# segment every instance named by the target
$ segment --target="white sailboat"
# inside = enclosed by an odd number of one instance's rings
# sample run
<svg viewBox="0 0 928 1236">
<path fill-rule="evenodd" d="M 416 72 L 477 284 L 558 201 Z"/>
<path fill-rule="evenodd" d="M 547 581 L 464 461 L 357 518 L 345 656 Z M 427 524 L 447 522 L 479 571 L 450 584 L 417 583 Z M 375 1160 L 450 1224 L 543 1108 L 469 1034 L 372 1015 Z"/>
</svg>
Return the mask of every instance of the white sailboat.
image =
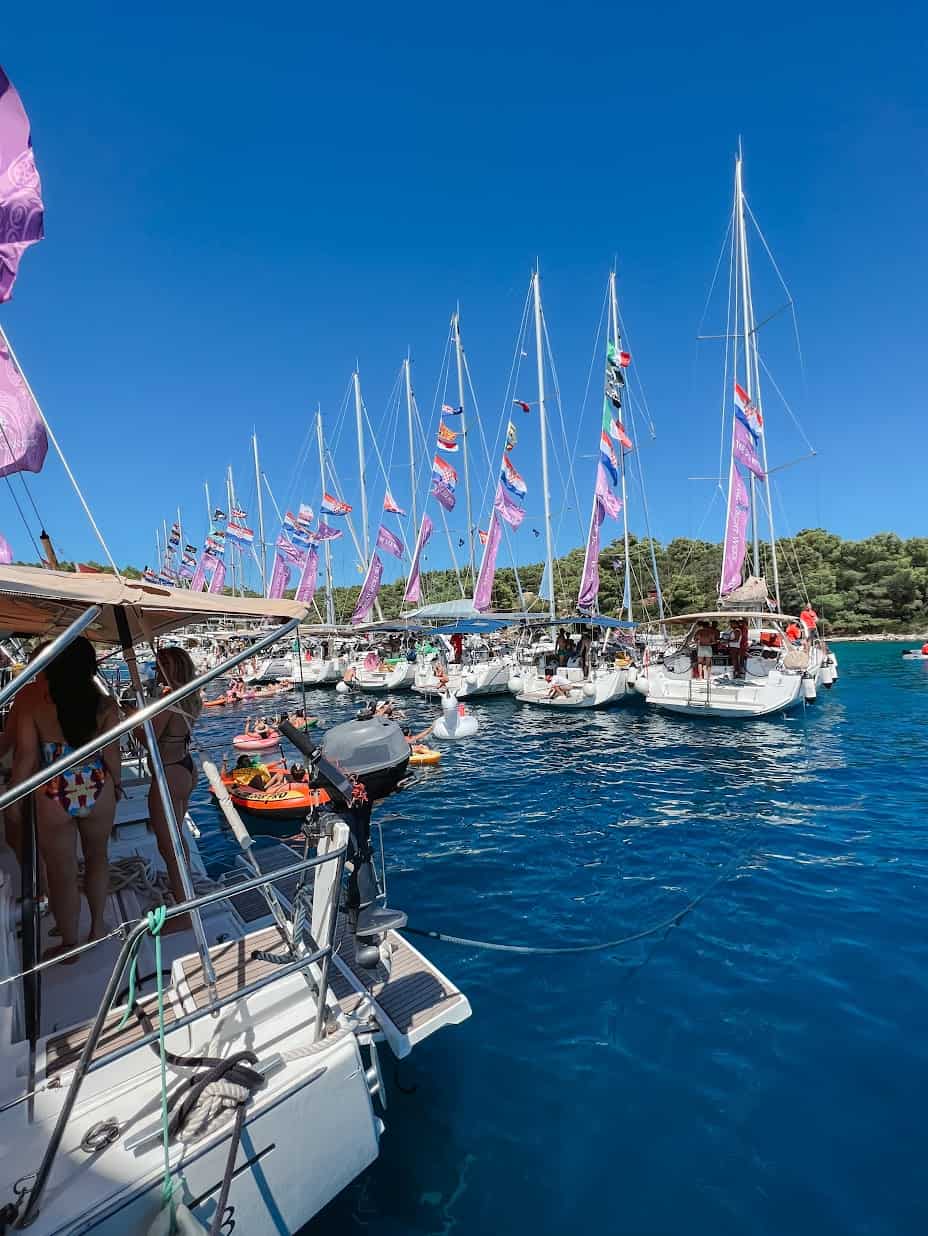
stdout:
<svg viewBox="0 0 928 1236">
<path fill-rule="evenodd" d="M 710 613 L 680 616 L 668 621 L 679 634 L 667 651 L 653 655 L 635 685 L 652 705 L 671 712 L 737 718 L 767 716 L 784 712 L 815 698 L 818 685 L 833 682 L 833 658 L 821 640 L 814 624 L 781 612 L 780 578 L 767 457 L 767 427 L 764 423 L 758 334 L 754 315 L 747 234 L 741 151 L 735 161 L 735 182 L 731 229 L 732 256 L 729 301 L 734 320 L 731 375 L 726 369 L 726 390 L 733 389 L 727 508 L 719 609 Z M 767 526 L 773 597 L 761 567 L 760 530 L 762 515 Z M 749 524 L 752 538 L 751 566 L 745 576 Z"/>
<path fill-rule="evenodd" d="M 359 883 L 355 910 L 341 905 L 344 861 L 353 846 L 364 871 L 366 839 L 337 811 L 338 791 L 296 849 L 280 844 L 256 851 L 213 766 L 203 763 L 242 852 L 221 884 L 205 884 L 193 820 L 175 820 L 157 744 L 149 741 L 152 776 L 158 785 L 187 895 L 164 919 L 178 930 L 168 934 L 145 912 L 162 901 L 166 872 L 147 821 L 149 780 L 144 763 L 124 761 L 122 800 L 111 849 L 119 878 L 108 901 L 106 938 L 80 948 L 75 966 L 38 960 L 48 943 L 50 920 L 41 914 L 34 847 L 27 840 L 22 877 L 13 851 L 0 842 L 0 1185 L 4 1225 L 29 1227 L 40 1236 L 167 1231 L 170 1208 L 188 1231 L 298 1231 L 376 1158 L 384 1128 L 385 1095 L 378 1055 L 384 1046 L 401 1058 L 435 1030 L 470 1016 L 467 998 L 402 937 L 403 914 L 378 910 L 373 881 Z M 197 680 L 143 707 L 83 749 L 70 752 L 1 795 L 0 810 L 21 799 L 104 742 L 123 738 L 162 709 L 296 630 L 306 607 L 290 601 L 259 601 L 142 587 L 109 575 L 70 575 L 30 568 L 0 567 L 4 630 L 54 640 L 25 673 L 0 692 L 0 705 L 82 631 L 98 642 L 122 644 L 133 667 L 132 643 L 222 615 L 256 625 L 283 623 Z M 129 962 L 137 955 L 137 982 L 130 983 Z M 405 741 L 397 730 L 394 739 L 408 760 Z"/>
</svg>

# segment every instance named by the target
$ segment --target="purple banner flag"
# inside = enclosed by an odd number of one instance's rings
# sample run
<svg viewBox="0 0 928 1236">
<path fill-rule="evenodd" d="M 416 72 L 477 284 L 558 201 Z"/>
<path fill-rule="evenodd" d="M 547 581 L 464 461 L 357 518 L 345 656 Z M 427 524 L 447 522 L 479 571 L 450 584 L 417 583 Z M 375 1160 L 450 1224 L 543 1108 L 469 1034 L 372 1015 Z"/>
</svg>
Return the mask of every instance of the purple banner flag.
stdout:
<svg viewBox="0 0 928 1236">
<path fill-rule="evenodd" d="M 743 480 L 733 459 L 731 467 L 729 498 L 723 563 L 720 587 L 720 595 L 725 596 L 741 585 L 741 570 L 747 548 L 746 535 L 750 506 L 748 494 Z"/>
<path fill-rule="evenodd" d="M 524 509 L 510 494 L 501 481 L 498 485 L 494 505 L 494 509 L 503 521 L 514 529 L 518 529 L 523 521 L 525 513 Z"/>
<path fill-rule="evenodd" d="M 383 563 L 376 551 L 372 556 L 370 564 L 358 597 L 357 603 L 351 617 L 351 624 L 355 625 L 361 622 L 370 612 L 374 604 L 381 585 L 383 570 Z"/>
<path fill-rule="evenodd" d="M 454 508 L 456 499 L 454 491 L 443 481 L 439 475 L 433 473 L 430 489 L 430 492 L 444 509 L 450 512 Z"/>
<path fill-rule="evenodd" d="M 590 527 L 578 600 L 578 606 L 585 609 L 594 608 L 597 601 L 600 584 L 599 566 L 600 544 L 600 529 L 606 515 L 616 519 L 622 508 L 622 502 L 613 492 L 605 466 L 600 459 L 597 469 L 597 479 Z"/>
<path fill-rule="evenodd" d="M 289 584 L 291 572 L 290 566 L 278 550 L 275 555 L 273 568 L 267 594 L 268 599 L 280 599 Z"/>
<path fill-rule="evenodd" d="M 402 559 L 404 552 L 404 547 L 402 541 L 386 527 L 381 524 L 379 528 L 376 540 L 376 547 L 384 550 L 397 558 Z"/>
<path fill-rule="evenodd" d="M 314 533 L 311 534 L 311 539 L 315 540 L 319 542 L 327 540 L 337 539 L 343 536 L 343 530 L 337 529 L 320 520 Z"/>
<path fill-rule="evenodd" d="M 40 472 L 49 446 L 46 431 L 39 411 L 17 366 L 5 337 L 0 329 L 0 478 L 21 471 Z"/>
<path fill-rule="evenodd" d="M 13 560 L 12 548 L 6 539 L 0 534 L 0 564 L 5 565 L 11 564 Z"/>
<path fill-rule="evenodd" d="M 499 503 L 494 508 L 480 569 L 476 583 L 473 602 L 474 608 L 481 612 L 486 610 L 490 605 L 498 551 L 502 533 L 502 523 L 499 512 Z"/>
<path fill-rule="evenodd" d="M 198 592 L 202 591 L 206 582 L 207 571 L 215 567 L 218 561 L 218 559 L 205 550 L 201 555 L 190 585 L 191 591 Z"/>
<path fill-rule="evenodd" d="M 224 560 L 218 560 L 209 585 L 208 591 L 213 594 L 221 593 L 224 587 L 226 574 L 226 568 Z"/>
<path fill-rule="evenodd" d="M 42 239 L 44 232 L 41 186 L 32 151 L 29 122 L 18 93 L 0 67 L 0 304 L 10 299 L 22 255 L 30 245 Z"/>
<path fill-rule="evenodd" d="M 422 521 L 417 539 L 409 576 L 404 596 L 404 603 L 418 603 L 421 598 L 420 562 L 421 554 L 432 533 L 434 525 L 428 515 L 423 515 Z"/>
<path fill-rule="evenodd" d="M 745 466 L 759 479 L 763 479 L 765 474 L 761 463 L 755 451 L 753 438 L 750 431 L 741 420 L 736 418 L 734 422 L 733 447 L 733 455 L 735 460 Z"/>
<path fill-rule="evenodd" d="M 288 538 L 281 534 L 277 539 L 276 544 L 276 552 L 289 565 L 296 566 L 302 570 L 305 560 L 305 550 L 294 545 Z"/>
<path fill-rule="evenodd" d="M 317 583 L 318 555 L 316 548 L 310 547 L 306 554 L 305 561 L 296 592 L 295 600 L 307 604 L 311 603 L 315 593 Z"/>
</svg>

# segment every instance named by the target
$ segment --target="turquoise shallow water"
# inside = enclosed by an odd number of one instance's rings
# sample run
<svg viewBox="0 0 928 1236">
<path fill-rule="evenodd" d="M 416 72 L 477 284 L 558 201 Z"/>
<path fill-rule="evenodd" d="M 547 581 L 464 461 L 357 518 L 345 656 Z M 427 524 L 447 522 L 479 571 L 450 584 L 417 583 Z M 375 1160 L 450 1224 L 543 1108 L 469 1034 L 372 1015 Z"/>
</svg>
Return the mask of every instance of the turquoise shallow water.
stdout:
<svg viewBox="0 0 928 1236">
<path fill-rule="evenodd" d="M 441 767 L 383 806 L 391 902 L 408 910 L 412 924 L 465 936 L 543 945 L 613 939 L 667 919 L 707 888 L 709 894 L 676 927 L 638 944 L 582 956 L 525 958 L 417 940 L 472 1000 L 473 1018 L 423 1044 L 395 1073 L 380 1160 L 307 1230 L 324 1236 L 359 1231 L 388 1236 L 459 1232 L 546 1236 L 572 1230 L 641 1233 L 899 1236 L 928 1230 L 924 1128 L 928 1083 L 928 663 L 902 663 L 899 645 L 839 645 L 841 681 L 803 714 L 741 726 L 660 716 L 640 704 L 574 717 L 528 710 L 504 698 L 478 706 L 480 737 L 445 747 Z M 229 849 L 212 807 L 197 812 L 209 858 L 217 863 Z M 332 723 L 354 708 L 332 692 L 314 692 L 309 705 Z M 202 737 L 212 743 L 234 730 L 229 718 L 208 718 Z M 414 700 L 413 724 L 429 711 Z"/>
</svg>

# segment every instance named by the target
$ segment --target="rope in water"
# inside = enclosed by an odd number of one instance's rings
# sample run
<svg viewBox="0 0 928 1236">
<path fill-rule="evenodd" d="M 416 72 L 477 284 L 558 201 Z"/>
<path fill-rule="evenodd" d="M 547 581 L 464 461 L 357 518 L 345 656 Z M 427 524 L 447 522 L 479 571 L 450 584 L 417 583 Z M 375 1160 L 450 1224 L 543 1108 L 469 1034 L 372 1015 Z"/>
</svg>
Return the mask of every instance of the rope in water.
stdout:
<svg viewBox="0 0 928 1236">
<path fill-rule="evenodd" d="M 433 930 L 407 926 L 402 930 L 406 933 L 436 940 L 446 943 L 485 950 L 526 955 L 552 955 L 589 953 L 617 948 L 655 936 L 681 925 L 684 919 L 705 900 L 714 889 L 720 884 L 740 865 L 743 856 L 739 854 L 693 899 L 672 916 L 655 925 L 610 941 L 572 945 L 550 946 L 534 946 L 486 941 L 453 935 Z"/>
</svg>

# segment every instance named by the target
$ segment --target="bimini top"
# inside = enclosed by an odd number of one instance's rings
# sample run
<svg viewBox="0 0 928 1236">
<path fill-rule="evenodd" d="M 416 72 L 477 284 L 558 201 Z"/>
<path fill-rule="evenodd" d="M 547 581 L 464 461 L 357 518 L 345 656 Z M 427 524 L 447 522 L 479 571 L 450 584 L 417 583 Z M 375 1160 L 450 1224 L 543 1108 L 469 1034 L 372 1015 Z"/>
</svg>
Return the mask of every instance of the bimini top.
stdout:
<svg viewBox="0 0 928 1236">
<path fill-rule="evenodd" d="M 293 601 L 240 598 L 164 587 L 139 580 L 125 580 L 108 573 L 90 574 L 63 572 L 25 566 L 1 566 L 0 571 L 0 634 L 56 636 L 92 606 L 100 606 L 101 614 L 83 633 L 94 642 L 121 643 L 116 617 L 119 610 L 125 614 L 133 641 L 150 640 L 175 629 L 219 617 L 242 618 L 267 626 L 307 616 L 307 605 Z"/>
<path fill-rule="evenodd" d="M 743 611 L 721 610 L 717 611 L 684 614 L 666 617 L 662 620 L 654 620 L 640 624 L 655 627 L 669 624 L 692 623 L 708 620 L 720 620 L 728 623 L 744 619 L 772 622 L 800 622 L 799 618 L 795 616 L 766 611 Z"/>
<path fill-rule="evenodd" d="M 559 618 L 553 623 L 549 621 L 544 625 L 579 625 L 595 627 L 606 629 L 635 629 L 637 624 L 630 621 L 617 619 L 602 615 L 583 616 L 579 615 L 572 615 L 567 617 Z"/>
</svg>

